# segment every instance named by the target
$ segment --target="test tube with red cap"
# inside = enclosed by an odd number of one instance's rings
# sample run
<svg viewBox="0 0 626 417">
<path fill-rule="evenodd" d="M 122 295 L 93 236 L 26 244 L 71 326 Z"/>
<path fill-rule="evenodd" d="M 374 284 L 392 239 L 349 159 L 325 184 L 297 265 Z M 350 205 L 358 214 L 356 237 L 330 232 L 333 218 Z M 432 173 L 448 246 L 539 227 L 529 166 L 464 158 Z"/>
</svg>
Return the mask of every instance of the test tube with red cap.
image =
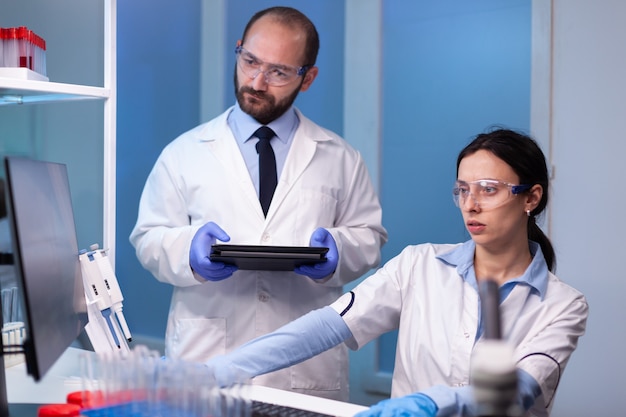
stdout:
<svg viewBox="0 0 626 417">
<path fill-rule="evenodd" d="M 0 28 L 0 67 L 3 67 L 4 65 L 4 40 L 5 34 L 4 36 L 5 29 L 1 27 Z"/>
<path fill-rule="evenodd" d="M 32 70 L 32 57 L 31 46 L 28 27 L 23 26 L 17 27 L 18 59 L 18 67 L 23 68 L 27 68 Z"/>
<path fill-rule="evenodd" d="M 3 31 L 3 55 L 4 61 L 3 65 L 6 67 L 18 67 L 18 58 L 19 50 L 18 45 L 17 28 L 5 28 Z"/>
</svg>

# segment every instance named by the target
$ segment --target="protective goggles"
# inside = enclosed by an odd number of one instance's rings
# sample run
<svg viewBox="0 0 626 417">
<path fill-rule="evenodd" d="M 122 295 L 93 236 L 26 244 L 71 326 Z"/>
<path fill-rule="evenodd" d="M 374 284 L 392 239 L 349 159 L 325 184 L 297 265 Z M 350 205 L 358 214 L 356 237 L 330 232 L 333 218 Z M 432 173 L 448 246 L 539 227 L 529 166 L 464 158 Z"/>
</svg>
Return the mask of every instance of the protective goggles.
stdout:
<svg viewBox="0 0 626 417">
<path fill-rule="evenodd" d="M 456 206 L 461 208 L 465 205 L 468 198 L 471 197 L 475 205 L 477 205 L 482 209 L 490 209 L 495 208 L 505 203 L 513 197 L 525 191 L 529 190 L 532 186 L 527 184 L 517 185 L 501 181 L 488 179 L 479 180 L 468 182 L 457 180 L 452 190 L 453 200 Z"/>
<path fill-rule="evenodd" d="M 254 80 L 262 72 L 268 85 L 277 86 L 282 86 L 290 83 L 300 76 L 305 74 L 309 66 L 295 67 L 287 65 L 266 63 L 262 61 L 241 46 L 237 46 L 235 51 L 237 56 L 237 66 L 244 74 Z"/>
</svg>

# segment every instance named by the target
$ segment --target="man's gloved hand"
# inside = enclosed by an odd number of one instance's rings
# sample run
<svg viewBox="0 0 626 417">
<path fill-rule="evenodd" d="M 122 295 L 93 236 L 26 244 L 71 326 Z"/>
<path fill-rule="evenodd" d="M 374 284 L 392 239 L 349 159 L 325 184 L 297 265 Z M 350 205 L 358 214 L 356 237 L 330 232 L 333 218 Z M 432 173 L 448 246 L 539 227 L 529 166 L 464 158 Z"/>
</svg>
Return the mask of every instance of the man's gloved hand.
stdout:
<svg viewBox="0 0 626 417">
<path fill-rule="evenodd" d="M 321 279 L 326 277 L 335 272 L 338 263 L 339 253 L 335 241 L 329 231 L 323 228 L 317 228 L 313 233 L 310 239 L 310 246 L 315 247 L 328 247 L 329 249 L 326 255 L 327 261 L 318 263 L 313 265 L 302 265 L 293 269 L 296 273 L 307 276 L 313 279 Z"/>
<path fill-rule="evenodd" d="M 228 242 L 230 238 L 218 225 L 212 222 L 208 222 L 197 231 L 191 242 L 189 258 L 189 263 L 193 271 L 205 279 L 211 281 L 219 281 L 227 278 L 233 274 L 238 268 L 233 265 L 226 264 L 222 262 L 211 262 L 209 258 L 211 247 L 217 240 Z"/>
<path fill-rule="evenodd" d="M 427 395 L 419 393 L 415 393 L 402 397 L 384 400 L 374 405 L 369 409 L 356 414 L 355 417 L 435 417 L 439 408 L 434 401 Z"/>
</svg>

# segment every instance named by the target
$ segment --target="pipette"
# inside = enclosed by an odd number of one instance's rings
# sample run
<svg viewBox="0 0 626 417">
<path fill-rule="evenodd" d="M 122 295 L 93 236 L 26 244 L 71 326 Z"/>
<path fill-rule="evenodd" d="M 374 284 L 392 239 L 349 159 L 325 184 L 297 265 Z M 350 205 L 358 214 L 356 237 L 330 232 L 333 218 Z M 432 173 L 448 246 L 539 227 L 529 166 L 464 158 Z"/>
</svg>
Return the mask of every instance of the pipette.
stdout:
<svg viewBox="0 0 626 417">
<path fill-rule="evenodd" d="M 117 279 L 110 263 L 106 250 L 100 249 L 98 244 L 93 244 L 90 246 L 91 252 L 87 253 L 89 260 L 95 262 L 99 270 L 101 276 L 111 300 L 111 307 L 121 327 L 125 337 L 129 342 L 132 341 L 132 336 L 122 311 L 123 303 L 123 296 Z"/>
<path fill-rule="evenodd" d="M 86 296 L 90 304 L 96 304 L 97 308 L 101 313 L 109 329 L 106 337 L 115 344 L 119 349 L 121 346 L 117 333 L 111 321 L 111 309 L 112 303 L 111 298 L 107 290 L 98 268 L 89 252 L 85 250 L 80 250 L 79 257 Z"/>
</svg>

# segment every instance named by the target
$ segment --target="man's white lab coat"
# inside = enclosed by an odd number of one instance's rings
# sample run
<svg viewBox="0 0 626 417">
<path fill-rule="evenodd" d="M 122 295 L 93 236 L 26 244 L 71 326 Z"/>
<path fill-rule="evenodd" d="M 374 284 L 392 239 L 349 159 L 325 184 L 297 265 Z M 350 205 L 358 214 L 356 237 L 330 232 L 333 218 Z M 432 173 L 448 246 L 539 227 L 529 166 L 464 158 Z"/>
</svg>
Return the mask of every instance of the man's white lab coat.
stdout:
<svg viewBox="0 0 626 417">
<path fill-rule="evenodd" d="M 381 246 L 387 239 L 387 234 L 381 223 L 381 208 L 365 165 L 359 153 L 337 135 L 318 126 L 298 112 L 299 123 L 266 219 L 263 214 L 254 186 L 234 137 L 226 121 L 230 109 L 215 119 L 185 133 L 165 147 L 149 176 L 141 198 L 137 223 L 130 237 L 140 261 L 158 280 L 174 285 L 166 333 L 166 355 L 202 363 L 215 355 L 225 353 L 253 338 L 267 333 L 312 310 L 330 304 L 342 294 L 342 286 L 379 264 Z M 238 271 L 229 278 L 218 282 L 207 282 L 193 275 L 189 263 L 189 247 L 196 230 L 209 221 L 213 221 L 231 237 L 231 244 L 290 245 L 307 246 L 312 232 L 319 227 L 328 228 L 336 241 L 340 256 L 336 272 L 326 280 L 318 281 L 290 272 Z M 287 369 L 256 378 L 254 383 L 347 401 L 348 365 L 346 347 L 340 346 L 317 357 Z"/>
</svg>

